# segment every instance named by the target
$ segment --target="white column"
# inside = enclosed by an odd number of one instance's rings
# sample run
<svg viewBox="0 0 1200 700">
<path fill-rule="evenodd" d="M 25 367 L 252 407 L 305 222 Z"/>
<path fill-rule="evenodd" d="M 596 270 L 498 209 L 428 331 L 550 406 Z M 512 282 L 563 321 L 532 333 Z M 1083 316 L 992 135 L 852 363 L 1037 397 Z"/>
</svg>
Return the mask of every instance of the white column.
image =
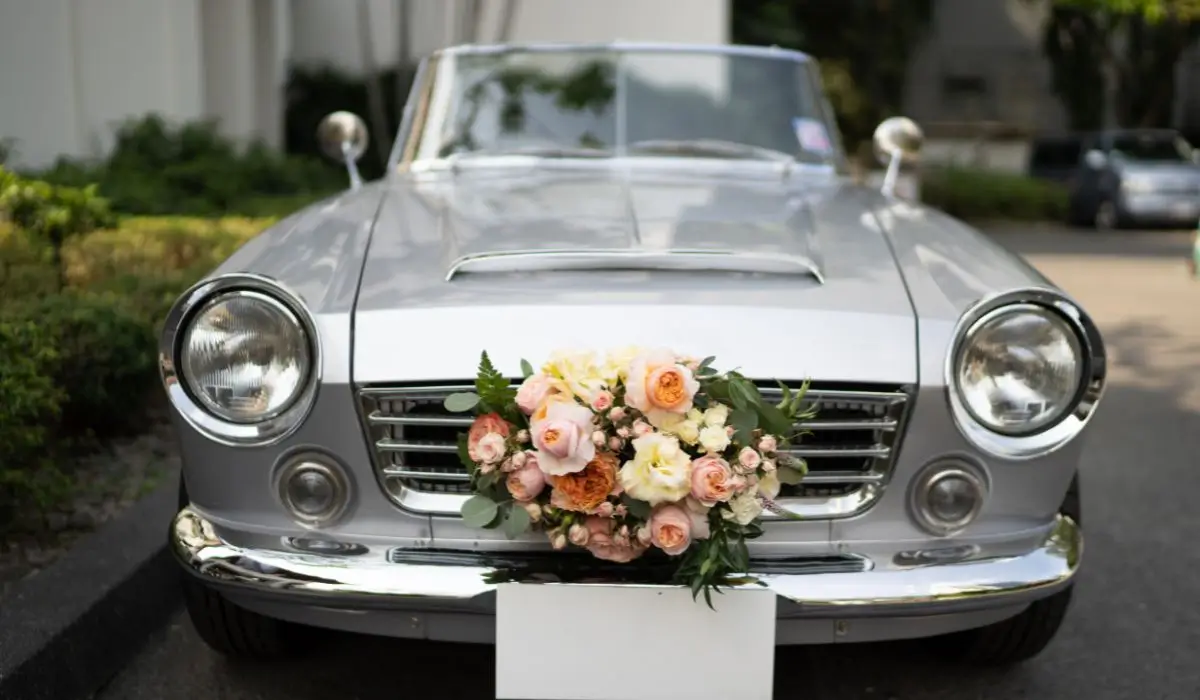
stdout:
<svg viewBox="0 0 1200 700">
<path fill-rule="evenodd" d="M 291 0 L 292 49 L 290 58 L 297 65 L 313 67 L 329 66 L 353 75 L 361 75 L 364 71 L 358 17 L 358 0 Z M 397 0 L 367 0 L 371 21 L 371 41 L 373 45 L 375 62 L 383 68 L 390 67 L 398 60 L 399 14 Z M 446 0 L 414 0 L 413 5 L 439 4 Z"/>
<path fill-rule="evenodd" d="M 255 5 L 245 0 L 201 0 L 201 12 L 204 100 L 205 116 L 218 119 L 222 132 L 235 139 L 241 140 L 256 137 L 258 124 L 257 115 L 258 96 L 256 92 Z"/>
</svg>

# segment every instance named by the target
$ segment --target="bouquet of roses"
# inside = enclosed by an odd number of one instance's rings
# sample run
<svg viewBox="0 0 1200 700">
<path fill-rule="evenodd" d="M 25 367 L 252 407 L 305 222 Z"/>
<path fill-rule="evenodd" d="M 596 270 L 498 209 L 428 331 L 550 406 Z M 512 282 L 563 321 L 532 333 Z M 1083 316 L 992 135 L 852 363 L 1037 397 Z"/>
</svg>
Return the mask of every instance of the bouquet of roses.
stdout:
<svg viewBox="0 0 1200 700">
<path fill-rule="evenodd" d="M 451 412 L 475 412 L 477 416 L 468 433 L 459 437 L 459 456 L 470 473 L 473 495 L 461 508 L 464 521 L 472 527 L 501 528 L 512 539 L 532 529 L 544 531 L 555 549 L 580 546 L 601 560 L 630 562 L 653 548 L 679 560 L 675 580 L 691 587 L 694 596 L 703 591 L 711 606 L 710 591 L 750 569 L 746 540 L 762 535 L 760 517 L 764 509 L 795 518 L 773 503 L 783 483 L 799 483 L 807 468 L 785 450 L 797 436 L 797 424 L 813 415 L 803 407 L 804 388 L 794 391 L 781 383 L 782 397 L 778 403 L 767 402 L 753 383 L 736 372 L 720 372 L 712 367 L 713 357 L 697 360 L 668 351 L 631 348 L 599 357 L 593 352 L 555 352 L 536 374 L 528 362 L 522 361 L 524 380 L 517 388 L 482 355 L 475 392 L 452 394 L 444 402 Z"/>
</svg>

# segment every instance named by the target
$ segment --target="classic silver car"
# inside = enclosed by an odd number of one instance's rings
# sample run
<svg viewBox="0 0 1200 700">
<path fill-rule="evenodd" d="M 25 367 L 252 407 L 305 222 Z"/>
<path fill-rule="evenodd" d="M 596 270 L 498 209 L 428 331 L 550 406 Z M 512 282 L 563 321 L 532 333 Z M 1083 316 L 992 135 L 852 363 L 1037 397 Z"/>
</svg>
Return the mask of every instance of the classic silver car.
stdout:
<svg viewBox="0 0 1200 700">
<path fill-rule="evenodd" d="M 653 576 L 638 563 L 617 565 L 550 549 L 545 537 L 468 528 L 458 514 L 469 489 L 454 441 L 471 420 L 445 411 L 443 397 L 472 384 L 481 349 L 517 381 L 521 358 L 539 361 L 556 348 L 638 345 L 709 354 L 769 388 L 812 380 L 807 399 L 819 411 L 794 451 L 810 469 L 801 484 L 784 487 L 777 504 L 801 520 L 766 514 L 766 535 L 751 542 L 751 570 L 778 596 L 776 642 L 783 645 L 932 637 L 964 659 L 1005 664 L 1034 656 L 1052 640 L 1067 610 L 1082 551 L 1078 471 L 1085 430 L 1103 390 L 1107 363 L 1100 335 L 1084 309 L 1029 265 L 961 222 L 894 193 L 898 179 L 919 153 L 921 131 L 903 117 L 884 121 L 875 137 L 887 168 L 882 188 L 855 184 L 813 59 L 778 48 L 609 44 L 455 47 L 428 57 L 415 79 L 385 178 L 364 184 L 354 168 L 367 136 L 359 118 L 336 112 L 321 125 L 321 142 L 350 169 L 351 189 L 281 221 L 248 243 L 177 301 L 162 333 L 161 366 L 183 452 L 184 478 L 169 541 L 183 568 L 188 612 L 200 636 L 218 652 L 262 658 L 296 649 L 300 631 L 327 628 L 422 639 L 493 643 L 496 590 L 501 581 L 593 582 Z M 588 318 L 582 325 L 558 322 L 566 312 Z"/>
</svg>

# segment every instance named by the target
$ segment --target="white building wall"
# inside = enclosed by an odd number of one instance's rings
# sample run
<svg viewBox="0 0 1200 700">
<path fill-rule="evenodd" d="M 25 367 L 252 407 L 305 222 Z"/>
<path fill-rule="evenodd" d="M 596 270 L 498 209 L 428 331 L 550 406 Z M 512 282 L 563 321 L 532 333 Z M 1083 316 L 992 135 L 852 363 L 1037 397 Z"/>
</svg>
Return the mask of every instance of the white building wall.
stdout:
<svg viewBox="0 0 1200 700">
<path fill-rule="evenodd" d="M 172 119 L 193 119 L 199 116 L 201 104 L 197 0 L 106 0 L 102 3 L 85 0 L 0 0 L 0 137 L 15 138 L 16 164 L 29 167 L 48 165 L 61 154 L 86 157 L 100 155 L 110 148 L 115 127 L 127 118 L 153 111 Z"/>
</svg>

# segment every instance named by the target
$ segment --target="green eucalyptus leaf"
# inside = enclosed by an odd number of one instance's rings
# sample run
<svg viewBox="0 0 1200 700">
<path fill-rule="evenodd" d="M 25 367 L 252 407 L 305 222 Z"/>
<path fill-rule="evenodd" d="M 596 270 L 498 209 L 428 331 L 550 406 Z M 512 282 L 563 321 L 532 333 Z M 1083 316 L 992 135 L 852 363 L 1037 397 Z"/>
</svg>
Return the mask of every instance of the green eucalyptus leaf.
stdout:
<svg viewBox="0 0 1200 700">
<path fill-rule="evenodd" d="M 464 502 L 461 509 L 462 518 L 465 525 L 474 528 L 489 528 L 494 522 L 499 511 L 499 504 L 484 496 L 476 495 Z"/>
<path fill-rule="evenodd" d="M 513 505 L 510 505 L 503 520 L 502 528 L 505 534 L 508 539 L 514 539 L 529 531 L 531 524 L 531 520 L 529 515 L 525 508 Z"/>
<path fill-rule="evenodd" d="M 527 378 L 535 373 L 530 363 L 527 360 L 523 359 L 521 361 L 521 366 L 522 374 L 523 378 Z"/>
<path fill-rule="evenodd" d="M 801 483 L 804 477 L 804 473 L 791 467 L 783 466 L 779 466 L 776 471 L 780 483 L 787 485 L 797 485 Z"/>
<path fill-rule="evenodd" d="M 447 396 L 444 401 L 444 406 L 447 411 L 454 413 L 464 413 L 472 410 L 480 403 L 480 396 L 473 392 L 457 392 Z"/>
<path fill-rule="evenodd" d="M 766 403 L 758 405 L 758 412 L 762 420 L 762 426 L 768 432 L 786 439 L 793 432 L 794 428 L 792 420 L 781 410 L 777 407 Z"/>
</svg>

